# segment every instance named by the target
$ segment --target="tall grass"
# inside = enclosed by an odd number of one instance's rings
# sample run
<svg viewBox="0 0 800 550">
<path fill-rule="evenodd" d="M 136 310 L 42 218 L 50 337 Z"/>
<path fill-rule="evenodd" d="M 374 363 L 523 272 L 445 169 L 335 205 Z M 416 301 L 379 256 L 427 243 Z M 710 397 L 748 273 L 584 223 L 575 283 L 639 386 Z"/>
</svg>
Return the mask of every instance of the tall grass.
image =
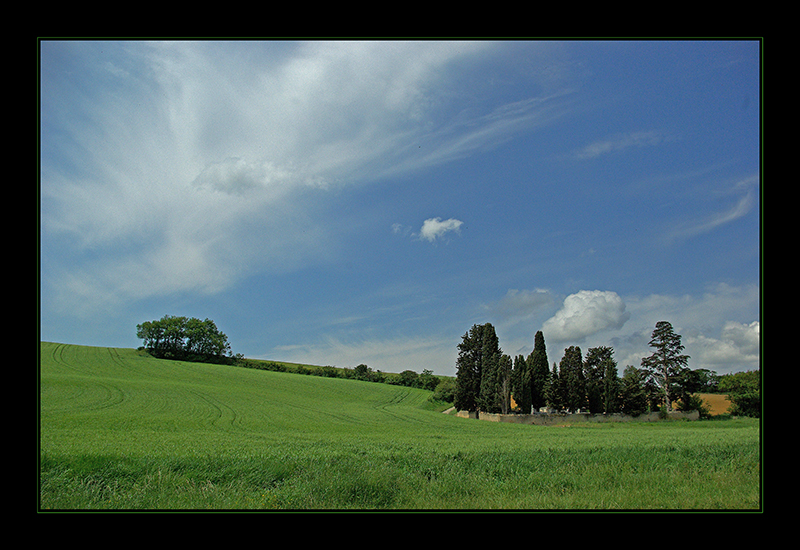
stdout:
<svg viewBox="0 0 800 550">
<path fill-rule="evenodd" d="M 202 364 L 157 360 L 123 349 L 91 348 L 41 343 L 40 506 L 44 509 L 645 509 L 758 509 L 760 505 L 760 451 L 758 422 L 750 420 L 577 425 L 565 428 L 479 422 L 433 412 L 424 407 L 431 392 L 398 386 Z"/>
</svg>

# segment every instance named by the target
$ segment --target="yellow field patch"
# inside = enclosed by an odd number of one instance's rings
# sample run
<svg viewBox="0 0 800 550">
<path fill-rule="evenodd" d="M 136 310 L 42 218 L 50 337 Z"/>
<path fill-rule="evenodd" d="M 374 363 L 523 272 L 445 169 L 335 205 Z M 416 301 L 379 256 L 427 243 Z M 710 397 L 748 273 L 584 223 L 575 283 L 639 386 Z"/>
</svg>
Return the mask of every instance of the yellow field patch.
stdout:
<svg viewBox="0 0 800 550">
<path fill-rule="evenodd" d="M 700 394 L 700 396 L 705 403 L 710 407 L 710 414 L 715 415 L 726 414 L 731 402 L 727 400 L 725 394 Z"/>
</svg>

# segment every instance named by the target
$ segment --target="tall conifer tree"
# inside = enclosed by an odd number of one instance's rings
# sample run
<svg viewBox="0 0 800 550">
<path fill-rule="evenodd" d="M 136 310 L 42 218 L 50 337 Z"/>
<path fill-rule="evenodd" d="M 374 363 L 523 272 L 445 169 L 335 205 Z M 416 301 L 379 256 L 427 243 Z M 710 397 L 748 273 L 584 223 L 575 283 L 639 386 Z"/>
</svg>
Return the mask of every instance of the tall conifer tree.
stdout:
<svg viewBox="0 0 800 550">
<path fill-rule="evenodd" d="M 477 399 L 480 388 L 483 325 L 472 325 L 470 330 L 462 336 L 462 342 L 458 344 L 459 353 L 456 364 L 456 387 L 454 397 L 454 406 L 459 410 L 476 411 L 478 407 Z"/>
<path fill-rule="evenodd" d="M 566 390 L 564 377 L 559 372 L 557 364 L 554 361 L 550 378 L 550 383 L 548 387 L 547 396 L 548 405 L 557 411 L 559 411 L 566 408 Z"/>
<path fill-rule="evenodd" d="M 544 336 L 542 331 L 537 331 L 534 338 L 534 347 L 532 353 L 529 357 L 529 364 L 528 369 L 530 377 L 530 401 L 534 411 L 538 411 L 539 409 L 547 404 L 547 392 L 550 376 Z"/>
<path fill-rule="evenodd" d="M 574 412 L 586 406 L 586 385 L 583 370 L 582 356 L 580 348 L 576 346 L 571 346 L 565 349 L 565 353 L 560 364 L 560 375 L 566 391 L 565 399 L 566 401 L 565 405 L 568 410 Z"/>
<path fill-rule="evenodd" d="M 616 363 L 613 357 L 613 348 L 605 346 L 599 346 L 588 350 L 584 362 L 584 369 L 589 409 L 593 413 L 613 413 L 614 399 L 618 390 L 618 381 Z"/>
<path fill-rule="evenodd" d="M 519 355 L 514 359 L 513 372 L 512 394 L 517 407 L 521 413 L 526 414 L 530 412 L 531 402 L 530 395 L 530 391 L 526 391 L 530 386 L 530 371 L 528 367 L 528 363 L 523 355 Z"/>
<path fill-rule="evenodd" d="M 652 355 L 641 360 L 641 366 L 651 374 L 663 396 L 668 411 L 672 410 L 673 391 L 672 386 L 676 384 L 680 376 L 687 367 L 689 356 L 681 353 L 685 348 L 681 343 L 681 336 L 675 333 L 671 324 L 666 321 L 658 321 L 654 330 L 649 345 L 655 349 Z"/>
<path fill-rule="evenodd" d="M 494 328 L 489 322 L 484 325 L 482 346 L 483 347 L 481 356 L 482 366 L 482 371 L 480 387 L 480 393 L 478 397 L 478 405 L 480 410 L 487 412 L 499 412 L 499 396 L 501 380 L 501 373 L 500 373 L 502 353 L 499 346 L 499 341 Z"/>
<path fill-rule="evenodd" d="M 456 365 L 457 371 L 456 376 L 455 407 L 460 410 L 476 411 L 481 410 L 488 412 L 498 410 L 499 406 L 498 395 L 501 379 L 499 371 L 502 353 L 499 347 L 499 341 L 494 328 L 489 322 L 483 325 L 474 325 L 462 338 L 462 342 L 458 345 L 459 353 Z"/>
</svg>

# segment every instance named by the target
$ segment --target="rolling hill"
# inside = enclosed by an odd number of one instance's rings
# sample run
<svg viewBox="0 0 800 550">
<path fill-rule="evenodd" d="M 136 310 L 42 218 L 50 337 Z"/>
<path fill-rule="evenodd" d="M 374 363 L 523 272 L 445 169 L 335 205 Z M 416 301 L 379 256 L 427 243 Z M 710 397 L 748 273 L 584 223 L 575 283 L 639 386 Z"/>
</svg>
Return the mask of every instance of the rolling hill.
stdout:
<svg viewBox="0 0 800 550">
<path fill-rule="evenodd" d="M 428 399 L 432 392 L 401 386 L 219 365 L 160 360 L 131 349 L 90 347 L 44 342 L 40 343 L 39 404 L 40 509 L 432 509 L 519 508 L 759 508 L 759 430 L 758 421 L 635 423 L 630 425 L 576 426 L 568 430 L 466 420 L 431 410 Z"/>
</svg>

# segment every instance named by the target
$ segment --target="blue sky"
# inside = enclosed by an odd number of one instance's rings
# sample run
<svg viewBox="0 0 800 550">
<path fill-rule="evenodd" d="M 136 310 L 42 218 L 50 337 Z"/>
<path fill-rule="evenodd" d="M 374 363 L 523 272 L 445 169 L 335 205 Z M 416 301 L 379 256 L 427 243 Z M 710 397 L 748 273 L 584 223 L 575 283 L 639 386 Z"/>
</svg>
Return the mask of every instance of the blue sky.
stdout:
<svg viewBox="0 0 800 550">
<path fill-rule="evenodd" d="M 135 324 L 169 314 L 213 319 L 237 352 L 249 357 L 351 367 L 361 363 L 386 372 L 429 369 L 441 375 L 455 374 L 456 345 L 473 323 L 493 323 L 505 354 L 529 354 L 536 330 L 543 330 L 550 363 L 560 361 L 566 346 L 612 345 L 620 370 L 650 354 L 647 344 L 656 321 L 669 320 L 683 338 L 692 368 L 709 368 L 721 374 L 760 368 L 760 43 L 756 41 L 194 41 L 44 41 L 40 42 L 40 339 L 84 345 L 136 347 Z"/>
</svg>

